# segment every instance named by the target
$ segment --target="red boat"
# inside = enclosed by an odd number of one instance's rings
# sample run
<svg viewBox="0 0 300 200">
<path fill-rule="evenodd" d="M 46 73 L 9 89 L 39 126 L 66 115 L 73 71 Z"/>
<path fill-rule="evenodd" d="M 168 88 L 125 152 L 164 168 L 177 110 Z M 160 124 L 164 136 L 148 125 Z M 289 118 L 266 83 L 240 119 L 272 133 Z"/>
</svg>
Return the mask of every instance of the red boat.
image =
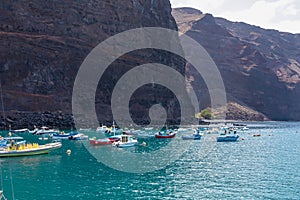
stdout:
<svg viewBox="0 0 300 200">
<path fill-rule="evenodd" d="M 90 141 L 90 145 L 110 145 L 114 142 L 116 142 L 120 140 L 120 138 L 116 136 L 111 136 L 113 137 L 103 139 L 99 139 L 93 138 L 88 141 Z"/>
<path fill-rule="evenodd" d="M 168 132 L 159 132 L 155 134 L 155 138 L 174 138 L 176 134 L 177 133 L 170 131 L 166 131 Z"/>
</svg>

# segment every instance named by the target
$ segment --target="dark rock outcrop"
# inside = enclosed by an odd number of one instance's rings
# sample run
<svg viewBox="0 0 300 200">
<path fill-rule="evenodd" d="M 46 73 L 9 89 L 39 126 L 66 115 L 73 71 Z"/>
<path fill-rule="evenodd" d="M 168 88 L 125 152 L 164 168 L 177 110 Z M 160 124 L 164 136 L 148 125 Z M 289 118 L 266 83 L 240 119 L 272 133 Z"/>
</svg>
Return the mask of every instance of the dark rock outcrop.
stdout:
<svg viewBox="0 0 300 200">
<path fill-rule="evenodd" d="M 29 1 L 21 0 L 0 1 L 0 74 L 3 93 L 4 107 L 8 115 L 15 115 L 16 112 L 7 112 L 14 110 L 18 111 L 35 113 L 51 112 L 55 113 L 60 111 L 68 115 L 72 113 L 71 108 L 71 100 L 73 84 L 79 67 L 90 51 L 98 44 L 113 35 L 130 29 L 144 27 L 162 27 L 176 30 L 177 26 L 171 14 L 171 8 L 169 0 L 89 0 L 75 1 L 71 0 L 61 1 L 33 0 Z M 180 72 L 184 74 L 184 61 L 165 52 L 148 49 L 133 52 L 123 56 L 111 65 L 107 73 L 109 77 L 99 86 L 96 100 L 99 122 L 112 121 L 112 115 L 109 106 L 112 89 L 120 76 L 131 68 L 144 63 L 157 62 L 171 66 Z M 147 102 L 142 105 L 133 108 L 140 108 L 132 111 L 137 121 L 149 122 L 147 110 L 153 102 Z M 163 88 L 158 88 L 156 94 L 162 94 L 160 101 L 167 105 L 175 100 L 172 94 Z M 175 121 L 177 116 L 170 114 L 169 119 Z M 146 88 L 150 96 L 155 91 Z M 10 117 L 19 119 L 16 115 Z"/>
<path fill-rule="evenodd" d="M 263 114 L 258 119 L 266 117 L 273 120 L 300 120 L 300 105 L 298 101 L 300 94 L 300 35 L 280 32 L 275 30 L 266 30 L 259 27 L 241 23 L 231 22 L 225 19 L 219 18 L 215 18 L 209 14 L 203 14 L 197 10 L 182 8 L 173 9 L 173 14 L 181 31 L 199 42 L 207 51 L 216 63 L 221 74 L 225 85 L 228 101 L 240 105 L 248 107 Z M 202 103 L 202 109 L 210 106 L 208 93 L 202 80 L 197 75 L 193 68 L 187 67 L 187 73 L 192 85 L 198 89 L 197 93 Z M 240 106 L 235 106 L 234 113 L 230 113 L 230 108 L 227 116 L 231 119 L 239 119 L 242 115 L 237 114 L 237 110 Z M 249 116 L 250 121 L 255 115 L 243 115 L 244 116 Z"/>
</svg>

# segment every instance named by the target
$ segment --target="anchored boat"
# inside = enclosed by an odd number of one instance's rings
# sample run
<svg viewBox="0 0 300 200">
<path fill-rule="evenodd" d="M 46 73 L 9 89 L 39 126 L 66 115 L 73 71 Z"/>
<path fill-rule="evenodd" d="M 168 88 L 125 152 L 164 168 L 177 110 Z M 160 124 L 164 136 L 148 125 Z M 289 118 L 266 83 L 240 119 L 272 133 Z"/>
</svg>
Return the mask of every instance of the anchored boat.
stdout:
<svg viewBox="0 0 300 200">
<path fill-rule="evenodd" d="M 113 143 L 114 146 L 121 148 L 133 147 L 134 146 L 139 142 L 131 136 L 129 135 L 119 135 L 118 138 L 119 136 L 120 140 Z"/>
<path fill-rule="evenodd" d="M 62 144 L 59 142 L 54 142 L 56 143 L 51 143 L 43 145 L 40 145 L 36 143 L 30 144 L 22 144 L 18 145 L 12 144 L 7 148 L 0 151 L 0 157 L 8 157 L 27 156 L 44 154 L 48 154 L 50 151 L 61 148 Z"/>
<path fill-rule="evenodd" d="M 223 133 L 219 136 L 217 138 L 217 142 L 236 142 L 238 140 L 239 136 L 236 131 L 237 130 L 228 130 L 230 131 L 225 130 L 225 133 Z"/>
<path fill-rule="evenodd" d="M 155 138 L 174 138 L 176 134 L 177 133 L 171 130 L 168 130 L 164 132 L 159 132 L 155 134 Z"/>
</svg>

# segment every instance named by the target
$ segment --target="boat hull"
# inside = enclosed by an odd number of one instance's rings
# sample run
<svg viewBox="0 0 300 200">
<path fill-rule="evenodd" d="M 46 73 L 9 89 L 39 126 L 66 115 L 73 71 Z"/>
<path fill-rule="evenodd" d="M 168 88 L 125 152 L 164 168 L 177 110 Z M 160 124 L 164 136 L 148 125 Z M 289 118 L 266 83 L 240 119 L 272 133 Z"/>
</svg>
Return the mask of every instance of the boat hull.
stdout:
<svg viewBox="0 0 300 200">
<path fill-rule="evenodd" d="M 200 140 L 201 139 L 201 135 L 190 135 L 192 136 L 187 135 L 183 135 L 182 138 L 184 140 Z"/>
<path fill-rule="evenodd" d="M 236 136 L 221 136 L 217 137 L 217 142 L 236 142 L 238 140 L 239 136 L 238 135 Z"/>
<path fill-rule="evenodd" d="M 113 142 L 113 140 L 105 139 L 95 139 L 97 140 L 91 139 L 90 141 L 90 145 L 96 145 L 94 146 L 99 145 L 111 145 Z"/>
<path fill-rule="evenodd" d="M 166 138 L 166 139 L 170 138 L 174 138 L 176 134 L 174 133 L 171 134 L 167 135 L 169 134 L 164 135 L 166 134 L 159 135 L 161 134 L 157 134 L 156 133 L 155 138 L 162 138 L 160 139 Z"/>
<path fill-rule="evenodd" d="M 129 142 L 122 144 L 123 143 L 118 143 L 115 145 L 119 148 L 126 148 L 135 146 L 137 143 L 137 141 L 133 141 L 135 142 Z"/>
<path fill-rule="evenodd" d="M 48 154 L 50 151 L 61 148 L 62 144 L 60 143 L 49 143 L 51 144 L 41 145 L 37 148 L 28 149 L 20 150 L 4 150 L 0 151 L 0 157 L 12 157 L 29 156 L 45 154 Z"/>
</svg>

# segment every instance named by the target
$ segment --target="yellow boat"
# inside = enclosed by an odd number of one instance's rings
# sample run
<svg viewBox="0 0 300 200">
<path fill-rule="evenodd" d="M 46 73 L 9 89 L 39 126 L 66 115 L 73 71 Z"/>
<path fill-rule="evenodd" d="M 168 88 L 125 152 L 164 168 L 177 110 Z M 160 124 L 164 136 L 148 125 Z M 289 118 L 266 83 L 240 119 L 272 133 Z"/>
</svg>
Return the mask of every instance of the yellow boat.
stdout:
<svg viewBox="0 0 300 200">
<path fill-rule="evenodd" d="M 51 143 L 43 145 L 40 145 L 36 143 L 30 144 L 22 144 L 18 146 L 11 146 L 7 148 L 0 150 L 0 157 L 10 157 L 27 156 L 44 154 L 48 154 L 50 151 L 61 148 L 62 144 L 59 142 L 54 142 L 56 143 Z"/>
</svg>

